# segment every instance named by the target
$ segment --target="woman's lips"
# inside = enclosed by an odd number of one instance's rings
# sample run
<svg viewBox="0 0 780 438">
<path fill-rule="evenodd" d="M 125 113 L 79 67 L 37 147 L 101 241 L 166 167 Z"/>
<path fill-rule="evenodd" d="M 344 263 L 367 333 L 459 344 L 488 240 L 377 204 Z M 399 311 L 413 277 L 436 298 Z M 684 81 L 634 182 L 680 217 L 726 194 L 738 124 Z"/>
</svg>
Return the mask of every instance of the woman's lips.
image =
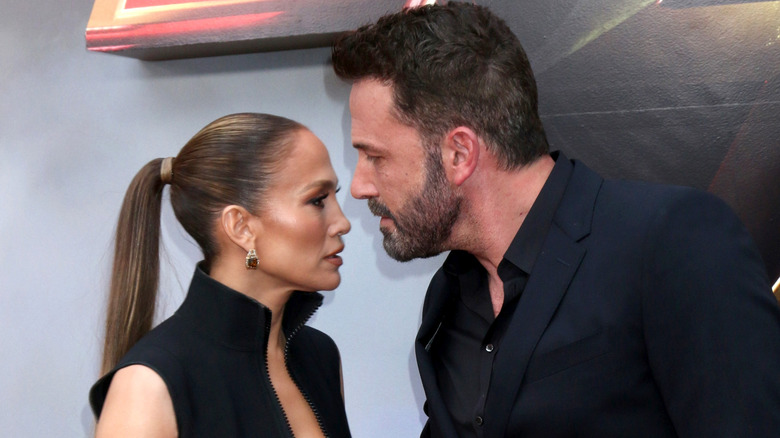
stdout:
<svg viewBox="0 0 780 438">
<path fill-rule="evenodd" d="M 331 263 L 338 267 L 339 266 L 340 266 L 344 263 L 342 259 L 339 255 L 335 254 L 327 257 L 326 256 L 326 260 Z"/>
</svg>

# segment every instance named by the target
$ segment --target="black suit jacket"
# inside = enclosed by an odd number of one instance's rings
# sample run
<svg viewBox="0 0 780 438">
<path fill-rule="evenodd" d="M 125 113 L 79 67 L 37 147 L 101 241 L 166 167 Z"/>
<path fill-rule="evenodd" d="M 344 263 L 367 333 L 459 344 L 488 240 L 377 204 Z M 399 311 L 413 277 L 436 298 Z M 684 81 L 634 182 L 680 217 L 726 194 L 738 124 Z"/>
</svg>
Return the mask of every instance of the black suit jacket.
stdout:
<svg viewBox="0 0 780 438">
<path fill-rule="evenodd" d="M 716 197 L 693 189 L 622 181 L 606 181 L 578 161 L 571 162 L 561 155 L 556 165 L 567 166 L 570 176 L 564 196 L 496 357 L 482 426 L 486 437 L 780 437 L 780 312 L 760 257 L 744 227 L 729 208 Z M 429 418 L 422 436 L 456 437 L 437 385 L 432 359 L 436 353 L 436 332 L 459 285 L 447 261 L 431 280 L 415 349 L 427 400 L 425 408 Z"/>
</svg>

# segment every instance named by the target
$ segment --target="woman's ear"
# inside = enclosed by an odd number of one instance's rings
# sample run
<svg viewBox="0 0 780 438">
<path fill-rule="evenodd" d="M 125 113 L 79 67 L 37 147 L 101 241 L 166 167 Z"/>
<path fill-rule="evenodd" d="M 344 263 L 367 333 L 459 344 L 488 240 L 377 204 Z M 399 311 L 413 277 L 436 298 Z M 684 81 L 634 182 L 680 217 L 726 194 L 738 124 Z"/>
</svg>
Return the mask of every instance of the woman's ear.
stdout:
<svg viewBox="0 0 780 438">
<path fill-rule="evenodd" d="M 480 140 L 476 133 L 470 128 L 463 126 L 458 126 L 450 131 L 445 137 L 442 147 L 443 163 L 445 172 L 452 183 L 459 186 L 465 182 L 473 173 L 477 166 L 479 160 L 480 146 Z"/>
<path fill-rule="evenodd" d="M 220 217 L 220 227 L 230 241 L 239 246 L 245 251 L 249 251 L 251 249 L 255 249 L 255 239 L 259 234 L 258 226 L 260 226 L 259 221 L 252 221 L 253 216 L 243 207 L 235 205 L 230 205 L 222 209 Z"/>
</svg>

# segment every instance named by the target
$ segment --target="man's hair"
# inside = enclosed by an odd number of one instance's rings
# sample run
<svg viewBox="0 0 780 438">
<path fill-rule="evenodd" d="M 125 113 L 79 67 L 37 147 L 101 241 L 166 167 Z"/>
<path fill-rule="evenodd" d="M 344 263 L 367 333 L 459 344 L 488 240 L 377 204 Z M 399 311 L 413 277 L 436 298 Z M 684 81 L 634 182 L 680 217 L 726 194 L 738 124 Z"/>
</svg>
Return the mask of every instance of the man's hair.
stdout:
<svg viewBox="0 0 780 438">
<path fill-rule="evenodd" d="M 332 47 L 332 60 L 335 73 L 341 78 L 349 81 L 376 80 L 391 86 L 394 94 L 395 117 L 401 122 L 418 130 L 427 145 L 437 144 L 448 131 L 458 126 L 467 126 L 483 138 L 503 169 L 516 169 L 547 153 L 549 149 L 537 108 L 537 90 L 530 64 L 520 42 L 503 20 L 484 7 L 465 3 L 450 2 L 443 6 L 437 5 L 408 9 L 382 17 L 374 24 L 363 26 L 338 38 Z"/>
</svg>

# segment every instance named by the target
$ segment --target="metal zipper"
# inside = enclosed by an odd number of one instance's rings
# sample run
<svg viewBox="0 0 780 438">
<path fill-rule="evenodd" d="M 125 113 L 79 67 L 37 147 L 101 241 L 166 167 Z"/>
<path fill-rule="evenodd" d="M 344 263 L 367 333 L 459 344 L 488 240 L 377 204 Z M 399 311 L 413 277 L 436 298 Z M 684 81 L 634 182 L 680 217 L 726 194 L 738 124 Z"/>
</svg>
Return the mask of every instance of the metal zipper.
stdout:
<svg viewBox="0 0 780 438">
<path fill-rule="evenodd" d="M 263 352 L 264 364 L 264 370 L 265 376 L 272 393 L 277 406 L 282 415 L 290 438 L 294 438 L 294 434 L 288 418 L 273 384 L 271 380 L 268 364 L 268 343 L 270 334 L 271 314 L 270 310 L 264 307 L 264 311 L 266 315 L 265 321 L 264 346 Z M 287 348 L 285 344 L 285 365 L 286 363 L 286 350 Z"/>
<path fill-rule="evenodd" d="M 302 320 L 303 322 L 299 323 L 287 337 L 284 350 L 284 354 L 285 366 L 289 375 L 290 375 L 291 379 L 299 390 L 310 407 L 325 438 L 331 438 L 325 427 L 319 412 L 307 393 L 301 386 L 295 377 L 288 364 L 288 357 L 290 341 L 305 324 L 305 323 L 316 311 L 316 307 L 304 318 Z"/>
</svg>

